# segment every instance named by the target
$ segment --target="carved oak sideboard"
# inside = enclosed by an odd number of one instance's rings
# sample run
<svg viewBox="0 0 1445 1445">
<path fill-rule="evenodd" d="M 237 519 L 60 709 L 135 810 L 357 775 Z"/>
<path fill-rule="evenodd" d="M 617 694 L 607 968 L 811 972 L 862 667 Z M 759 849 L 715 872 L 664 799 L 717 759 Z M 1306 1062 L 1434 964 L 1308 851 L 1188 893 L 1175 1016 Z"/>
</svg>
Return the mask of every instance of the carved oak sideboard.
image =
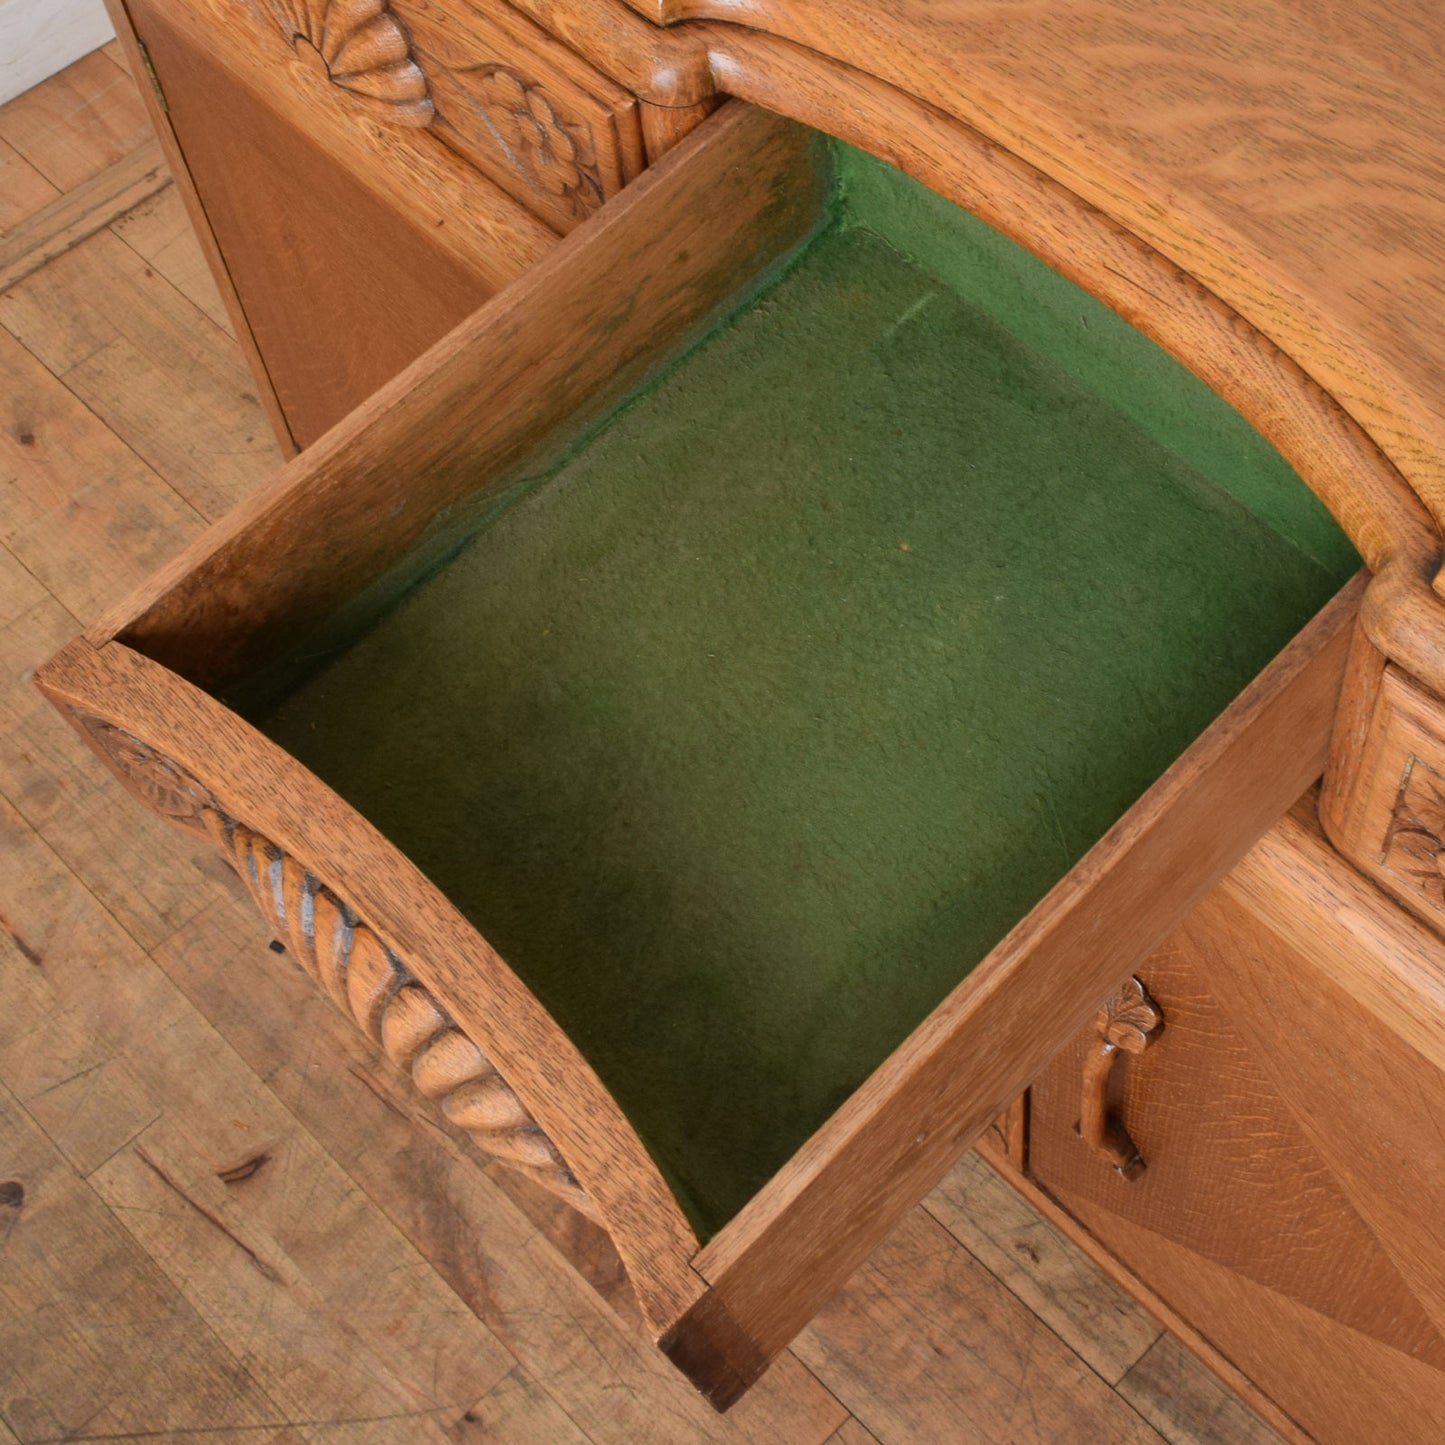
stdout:
<svg viewBox="0 0 1445 1445">
<path fill-rule="evenodd" d="M 1050 17 L 969 1 L 517 0 L 513 7 L 421 0 L 115 0 L 118 25 L 153 78 L 156 116 L 284 439 L 307 446 L 279 477 L 41 672 L 40 685 L 145 804 L 223 851 L 286 950 L 456 1125 L 606 1231 L 661 1348 L 722 1409 L 738 1397 L 896 1221 L 974 1141 L 1287 1435 L 1380 1442 L 1445 1434 L 1445 1159 L 1434 1145 L 1445 1037 L 1445 604 L 1435 590 L 1445 503 L 1445 276 L 1433 246 L 1445 217 L 1445 143 L 1433 122 L 1433 14 L 1267 0 L 1051 6 Z"/>
</svg>

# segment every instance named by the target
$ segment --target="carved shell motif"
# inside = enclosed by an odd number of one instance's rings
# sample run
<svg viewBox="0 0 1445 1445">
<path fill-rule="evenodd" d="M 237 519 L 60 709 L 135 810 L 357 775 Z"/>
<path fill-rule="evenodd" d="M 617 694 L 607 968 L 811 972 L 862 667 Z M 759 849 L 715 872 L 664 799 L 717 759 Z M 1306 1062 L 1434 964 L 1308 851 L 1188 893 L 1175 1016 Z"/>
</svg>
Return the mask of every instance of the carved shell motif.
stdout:
<svg viewBox="0 0 1445 1445">
<path fill-rule="evenodd" d="M 284 36 L 298 51 L 305 45 L 318 55 L 331 82 L 394 123 L 418 127 L 430 125 L 435 113 L 426 77 L 413 56 L 410 37 L 402 23 L 383 0 L 270 0 L 271 10 Z"/>
<path fill-rule="evenodd" d="M 134 791 L 145 803 L 175 822 L 209 836 L 233 864 L 273 931 L 299 965 L 413 1081 L 423 1095 L 438 1102 L 447 1119 L 468 1132 L 485 1154 L 529 1176 L 593 1219 L 596 1209 L 553 1144 L 490 1061 L 369 926 L 325 884 L 283 849 L 225 813 L 200 781 L 151 746 L 103 719 L 77 712 L 76 717 Z"/>
</svg>

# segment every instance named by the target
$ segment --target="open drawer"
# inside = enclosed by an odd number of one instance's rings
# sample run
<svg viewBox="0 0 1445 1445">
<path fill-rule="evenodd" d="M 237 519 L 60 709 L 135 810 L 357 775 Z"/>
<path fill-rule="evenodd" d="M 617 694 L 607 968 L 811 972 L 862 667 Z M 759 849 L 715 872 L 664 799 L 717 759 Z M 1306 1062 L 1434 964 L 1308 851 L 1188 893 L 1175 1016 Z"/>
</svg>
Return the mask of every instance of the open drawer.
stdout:
<svg viewBox="0 0 1445 1445">
<path fill-rule="evenodd" d="M 721 1408 L 739 1395 L 871 1248 L 1174 925 L 1322 771 L 1359 588 L 1357 554 L 1316 495 L 1227 404 L 1117 316 L 977 220 L 885 166 L 775 116 L 734 103 L 192 547 L 127 606 L 47 665 L 39 683 L 144 802 L 226 852 L 293 957 L 486 1149 L 538 1179 L 608 1230 L 662 1347 Z M 1251 357 L 1241 376 L 1258 374 L 1259 340 L 1227 318 L 1199 344 Z M 1282 365 L 1279 386 L 1313 398 L 1306 379 Z"/>
</svg>

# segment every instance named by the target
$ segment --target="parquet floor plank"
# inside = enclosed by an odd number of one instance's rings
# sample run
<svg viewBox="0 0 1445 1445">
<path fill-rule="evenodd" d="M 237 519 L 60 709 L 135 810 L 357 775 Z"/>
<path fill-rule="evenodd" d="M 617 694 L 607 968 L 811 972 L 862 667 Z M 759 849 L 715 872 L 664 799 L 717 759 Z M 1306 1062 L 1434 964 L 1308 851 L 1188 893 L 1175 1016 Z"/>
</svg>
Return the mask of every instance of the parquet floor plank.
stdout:
<svg viewBox="0 0 1445 1445">
<path fill-rule="evenodd" d="M 106 606 L 113 604 L 202 529 L 203 517 L 127 446 L 15 338 L 0 327 L 0 495 L 6 500 L 0 520 L 0 540 L 61 605 L 87 626 Z"/>
<path fill-rule="evenodd" d="M 30 217 L 58 198 L 61 192 L 12 146 L 0 139 L 0 239 Z"/>
<path fill-rule="evenodd" d="M 101 171 L 74 190 L 64 193 L 0 237 L 0 293 L 8 290 L 84 240 L 102 230 L 135 206 L 170 186 L 170 178 L 158 143 L 153 141 Z"/>
<path fill-rule="evenodd" d="M 1202 1364 L 1173 1337 L 1164 1333 L 1120 1382 L 1118 1391 L 1174 1445 L 1276 1445 L 1280 1437 L 1207 1371 Z"/>
<path fill-rule="evenodd" d="M 1157 1445 L 1163 1437 L 990 1274 L 920 1206 L 909 1215 L 796 1340 L 793 1350 L 882 1445 L 929 1441 L 1109 1441 L 1113 1445 Z"/>
<path fill-rule="evenodd" d="M 416 1439 L 444 1438 L 441 1424 L 422 1428 L 429 1417 L 457 1415 L 511 1370 L 514 1360 L 251 1070 L 13 811 L 0 805 L 0 849 L 7 859 L 0 904 L 12 935 L 0 988 L 19 1003 L 7 1015 L 3 1075 L 25 1091 L 24 1104 L 50 1141 L 291 1423 L 412 1419 Z M 55 1061 L 47 1072 L 36 1055 Z"/>
<path fill-rule="evenodd" d="M 1117 1384 L 1161 1334 L 1160 1326 L 1116 1285 L 1100 1279 L 1096 1268 L 1073 1244 L 1044 1220 L 977 1155 L 969 1154 L 927 1199 L 925 1207 L 959 1242 L 1110 1384 Z"/>
<path fill-rule="evenodd" d="M 0 137 L 59 192 L 70 191 L 153 138 L 143 103 L 129 74 L 99 49 L 0 107 Z"/>
<path fill-rule="evenodd" d="M 717 1417 L 669 1367 L 632 1321 L 619 1316 L 583 1282 L 456 1138 L 410 1097 L 410 1091 L 351 1024 L 284 958 L 268 953 L 254 912 L 226 899 L 205 910 L 152 954 L 165 972 L 400 1229 L 585 1434 L 600 1445 L 631 1442 L 754 1441 L 823 1442 L 846 1413 L 797 1361 L 786 1356 L 725 1419 Z"/>
<path fill-rule="evenodd" d="M 588 1445 L 587 1439 L 554 1400 L 520 1365 L 466 1412 L 453 1428 L 453 1437 L 458 1445 L 480 1445 L 484 1442 L 506 1441 L 508 1445 Z"/>
<path fill-rule="evenodd" d="M 213 519 L 225 513 L 277 469 L 281 457 L 234 339 L 193 304 L 137 251 L 107 230 L 80 243 L 0 296 L 0 323 L 123 442 L 201 514 Z"/>
<path fill-rule="evenodd" d="M 113 223 L 112 231 L 233 340 L 235 332 L 186 211 L 179 191 L 172 185 L 137 206 Z"/>
<path fill-rule="evenodd" d="M 4 1142 L 6 1203 L 0 1209 L 0 1416 L 20 1442 L 181 1430 L 221 1430 L 283 1422 L 275 1405 L 126 1231 L 120 1221 L 50 1143 L 9 1090 L 0 1085 L 0 1137 Z"/>
</svg>

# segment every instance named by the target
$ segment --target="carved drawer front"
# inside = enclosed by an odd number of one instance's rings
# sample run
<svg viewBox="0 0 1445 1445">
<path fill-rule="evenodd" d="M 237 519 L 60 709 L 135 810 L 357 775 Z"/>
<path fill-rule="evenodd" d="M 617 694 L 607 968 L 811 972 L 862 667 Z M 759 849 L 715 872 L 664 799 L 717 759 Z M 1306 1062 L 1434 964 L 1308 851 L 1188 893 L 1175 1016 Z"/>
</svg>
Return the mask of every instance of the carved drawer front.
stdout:
<svg viewBox="0 0 1445 1445">
<path fill-rule="evenodd" d="M 1336 774 L 1328 780 L 1322 815 L 1333 842 L 1352 862 L 1434 928 L 1445 932 L 1445 703 L 1395 666 L 1386 664 L 1378 684 L 1362 699 L 1364 716 L 1355 720 L 1363 746 L 1347 777 Z"/>
<path fill-rule="evenodd" d="M 395 11 L 411 35 L 415 60 L 426 79 L 433 111 L 428 123 L 433 133 L 560 232 L 571 230 L 644 168 L 643 144 L 637 99 L 520 14 L 503 5 L 460 5 L 451 0 L 397 0 Z"/>
<path fill-rule="evenodd" d="M 203 783 L 165 754 L 105 719 L 71 708 L 72 717 L 138 800 L 173 824 L 208 837 L 234 867 L 278 942 L 333 1002 L 369 1036 L 425 1097 L 436 1101 L 448 1121 L 466 1131 L 485 1154 L 532 1179 L 593 1219 L 595 1208 L 551 1140 L 480 1048 L 461 1030 L 439 1002 L 357 912 L 296 858 L 225 811 Z"/>
</svg>

